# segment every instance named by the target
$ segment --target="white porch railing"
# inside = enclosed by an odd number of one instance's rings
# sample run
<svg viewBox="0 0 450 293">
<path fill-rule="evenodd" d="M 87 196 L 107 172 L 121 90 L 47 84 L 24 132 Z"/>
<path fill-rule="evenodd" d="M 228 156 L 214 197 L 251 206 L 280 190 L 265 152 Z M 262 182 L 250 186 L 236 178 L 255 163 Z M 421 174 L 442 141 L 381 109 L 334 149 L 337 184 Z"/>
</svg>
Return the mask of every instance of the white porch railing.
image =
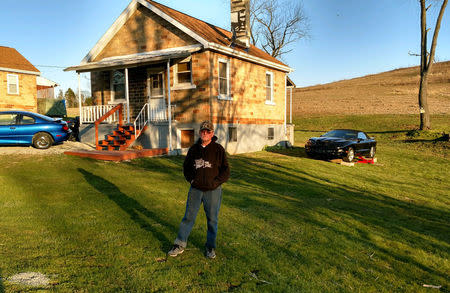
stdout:
<svg viewBox="0 0 450 293">
<path fill-rule="evenodd" d="M 144 127 L 148 124 L 149 120 L 149 105 L 150 104 L 146 103 L 141 110 L 137 116 L 134 122 L 134 126 L 135 138 L 136 140 L 140 134 L 141 134 Z"/>
<path fill-rule="evenodd" d="M 82 108 L 81 119 L 80 123 L 93 123 L 105 114 L 116 106 L 117 105 L 98 105 L 96 106 L 83 106 Z M 113 123 L 118 122 L 118 113 L 114 113 L 114 114 L 107 118 L 105 121 L 109 123 Z M 124 109 L 124 113 L 127 113 L 126 104 L 124 103 L 123 105 Z"/>
<path fill-rule="evenodd" d="M 134 122 L 135 135 L 136 139 L 141 133 L 145 126 L 150 122 L 163 122 L 168 121 L 168 114 L 167 116 L 168 111 L 167 107 L 153 107 L 146 103 L 140 111 L 136 118 Z M 174 110 L 175 106 L 172 106 L 172 115 L 174 115 Z"/>
</svg>

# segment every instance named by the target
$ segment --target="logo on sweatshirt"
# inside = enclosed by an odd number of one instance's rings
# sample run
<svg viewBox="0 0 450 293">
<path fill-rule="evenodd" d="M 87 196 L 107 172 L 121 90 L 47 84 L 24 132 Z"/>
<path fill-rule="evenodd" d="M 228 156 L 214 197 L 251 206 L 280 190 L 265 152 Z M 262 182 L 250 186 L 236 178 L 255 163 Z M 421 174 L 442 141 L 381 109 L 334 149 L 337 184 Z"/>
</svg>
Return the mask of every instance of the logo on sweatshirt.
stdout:
<svg viewBox="0 0 450 293">
<path fill-rule="evenodd" d="M 212 168 L 212 164 L 209 162 L 202 159 L 198 159 L 196 160 L 195 161 L 195 167 L 196 169 L 203 168 Z"/>
</svg>

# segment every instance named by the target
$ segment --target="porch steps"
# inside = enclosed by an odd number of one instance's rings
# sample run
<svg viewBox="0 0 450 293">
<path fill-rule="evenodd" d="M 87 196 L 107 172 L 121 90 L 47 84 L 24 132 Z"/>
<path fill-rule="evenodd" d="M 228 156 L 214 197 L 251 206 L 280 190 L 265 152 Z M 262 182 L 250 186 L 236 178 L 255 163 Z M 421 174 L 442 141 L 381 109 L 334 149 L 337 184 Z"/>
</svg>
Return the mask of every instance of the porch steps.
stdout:
<svg viewBox="0 0 450 293">
<path fill-rule="evenodd" d="M 104 140 L 99 141 L 99 145 L 96 148 L 96 150 L 101 151 L 125 151 L 135 140 L 134 130 L 134 126 L 130 125 L 122 125 L 124 126 L 119 126 L 114 130 L 112 134 L 106 136 Z M 141 132 L 145 131 L 145 126 L 144 128 Z"/>
<path fill-rule="evenodd" d="M 134 159 L 138 158 L 149 157 L 162 156 L 168 154 L 168 148 L 161 148 L 157 149 L 132 150 L 122 151 L 109 151 L 89 150 L 67 151 L 63 154 L 69 155 L 99 160 L 114 161 L 121 161 Z"/>
</svg>

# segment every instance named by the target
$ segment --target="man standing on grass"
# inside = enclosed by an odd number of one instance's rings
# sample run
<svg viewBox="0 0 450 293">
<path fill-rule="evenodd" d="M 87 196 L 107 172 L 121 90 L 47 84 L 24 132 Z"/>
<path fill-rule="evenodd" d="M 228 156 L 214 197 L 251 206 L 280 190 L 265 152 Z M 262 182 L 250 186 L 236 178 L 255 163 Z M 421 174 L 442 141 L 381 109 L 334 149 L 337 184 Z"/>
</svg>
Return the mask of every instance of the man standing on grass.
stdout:
<svg viewBox="0 0 450 293">
<path fill-rule="evenodd" d="M 200 138 L 189 150 L 184 162 L 183 168 L 185 178 L 191 185 L 188 195 L 185 214 L 180 225 L 178 235 L 171 250 L 167 253 L 174 257 L 184 252 L 187 244 L 187 240 L 194 224 L 197 214 L 202 203 L 204 208 L 207 219 L 207 228 L 206 257 L 212 259 L 216 257 L 215 253 L 218 224 L 218 217 L 222 195 L 222 191 L 221 184 L 227 181 L 230 174 L 230 170 L 224 148 L 220 144 L 216 143 L 217 138 L 214 134 L 214 128 L 212 123 L 208 121 L 203 121 L 200 127 Z"/>
</svg>

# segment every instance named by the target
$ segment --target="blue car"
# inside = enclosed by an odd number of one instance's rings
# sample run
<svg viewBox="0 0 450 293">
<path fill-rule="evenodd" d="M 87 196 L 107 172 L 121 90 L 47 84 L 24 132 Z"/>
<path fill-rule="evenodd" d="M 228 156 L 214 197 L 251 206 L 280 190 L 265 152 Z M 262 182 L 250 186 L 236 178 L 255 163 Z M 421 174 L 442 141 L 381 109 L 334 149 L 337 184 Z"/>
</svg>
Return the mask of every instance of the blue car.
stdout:
<svg viewBox="0 0 450 293">
<path fill-rule="evenodd" d="M 0 145 L 32 145 L 36 148 L 41 149 L 47 149 L 55 143 L 60 143 L 66 141 L 69 137 L 72 131 L 68 127 L 67 123 L 60 118 L 53 118 L 39 114 L 25 111 L 4 111 L 0 113 Z"/>
</svg>

